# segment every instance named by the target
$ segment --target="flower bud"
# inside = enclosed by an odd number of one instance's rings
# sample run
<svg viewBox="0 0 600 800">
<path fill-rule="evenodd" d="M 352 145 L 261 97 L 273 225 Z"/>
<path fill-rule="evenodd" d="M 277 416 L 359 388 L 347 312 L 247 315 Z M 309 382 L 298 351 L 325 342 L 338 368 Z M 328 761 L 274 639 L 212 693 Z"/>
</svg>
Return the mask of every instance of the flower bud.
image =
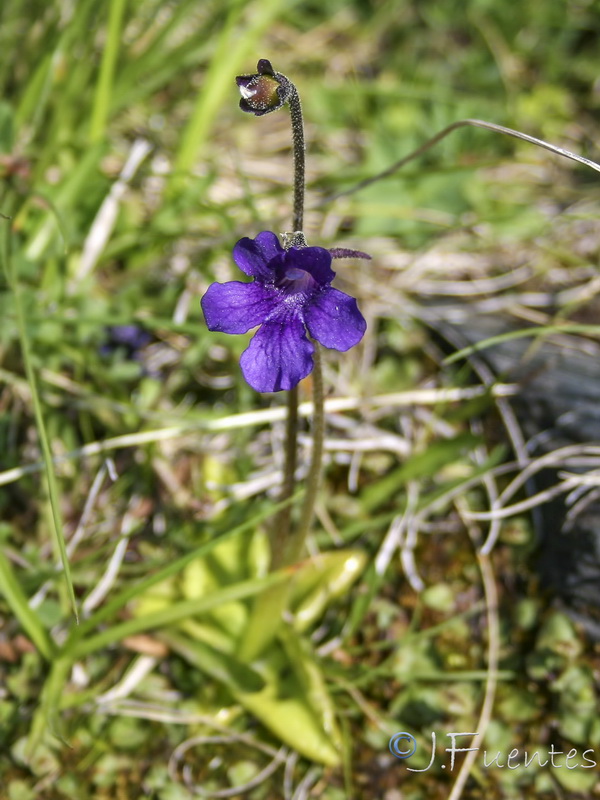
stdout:
<svg viewBox="0 0 600 800">
<path fill-rule="evenodd" d="M 236 81 L 241 94 L 240 107 L 242 111 L 260 116 L 283 107 L 289 96 L 289 82 L 285 76 L 275 72 L 270 62 L 266 59 L 259 59 L 257 66 L 257 74 L 237 76 Z"/>
</svg>

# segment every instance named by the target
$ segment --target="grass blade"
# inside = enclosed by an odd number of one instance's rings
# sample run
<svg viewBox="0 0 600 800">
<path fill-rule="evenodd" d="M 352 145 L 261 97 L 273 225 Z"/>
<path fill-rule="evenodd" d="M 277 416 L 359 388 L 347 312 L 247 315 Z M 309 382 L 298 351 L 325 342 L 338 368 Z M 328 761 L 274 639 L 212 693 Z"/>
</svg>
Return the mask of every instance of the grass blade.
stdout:
<svg viewBox="0 0 600 800">
<path fill-rule="evenodd" d="M 238 526 L 227 531 L 219 536 L 215 536 L 209 541 L 169 564 L 143 580 L 125 589 L 81 624 L 79 628 L 73 631 L 71 637 L 62 649 L 67 652 L 82 635 L 113 615 L 122 608 L 131 600 L 145 592 L 153 586 L 180 572 L 186 566 L 193 561 L 204 556 L 226 539 L 238 535 L 255 528 L 262 522 L 278 512 L 283 507 L 297 500 L 299 493 L 282 503 L 271 506 L 266 510 Z"/>
<path fill-rule="evenodd" d="M 207 139 L 219 106 L 232 84 L 234 76 L 240 69 L 260 34 L 276 16 L 281 6 L 280 0 L 269 0 L 255 7 L 255 17 L 245 25 L 243 39 L 238 25 L 246 8 L 246 3 L 236 3 L 232 5 L 226 23 L 223 28 L 219 42 L 206 76 L 203 91 L 199 94 L 192 116 L 185 129 L 181 140 L 174 167 L 174 181 L 190 172 Z"/>
<path fill-rule="evenodd" d="M 0 593 L 4 595 L 10 608 L 27 634 L 31 639 L 41 654 L 46 660 L 51 661 L 53 654 L 53 645 L 46 632 L 42 626 L 35 612 L 31 609 L 11 566 L 4 553 L 0 549 Z"/>
<path fill-rule="evenodd" d="M 111 0 L 109 13 L 107 37 L 102 59 L 99 76 L 95 94 L 90 127 L 90 142 L 95 143 L 104 137 L 111 99 L 113 82 L 121 37 L 122 24 L 126 4 L 126 0 Z"/>
<path fill-rule="evenodd" d="M 600 326 L 580 323 L 562 323 L 557 325 L 528 327 L 490 337 L 468 346 L 452 354 L 445 359 L 443 364 L 448 365 L 454 363 L 475 353 L 496 345 L 519 338 L 537 337 L 561 334 L 577 334 L 597 337 L 600 336 Z"/>
<path fill-rule="evenodd" d="M 263 578 L 257 578 L 245 581 L 226 587 L 207 596 L 179 602 L 166 607 L 157 612 L 128 620 L 105 630 L 98 634 L 78 643 L 73 649 L 72 658 L 79 658 L 133 634 L 173 624 L 188 618 L 208 611 L 222 604 L 254 596 L 269 586 L 289 580 L 288 572 L 279 572 L 268 575 Z"/>
<path fill-rule="evenodd" d="M 11 233 L 10 222 L 0 226 L 1 232 L 0 259 L 13 295 L 21 350 L 27 379 L 30 389 L 37 429 L 43 456 L 44 468 L 51 510 L 50 524 L 63 569 L 72 609 L 77 621 L 78 617 L 76 600 L 70 570 L 63 529 L 58 490 L 50 445 L 47 433 L 35 375 L 32 363 L 27 328 L 19 283 L 11 253 Z"/>
</svg>

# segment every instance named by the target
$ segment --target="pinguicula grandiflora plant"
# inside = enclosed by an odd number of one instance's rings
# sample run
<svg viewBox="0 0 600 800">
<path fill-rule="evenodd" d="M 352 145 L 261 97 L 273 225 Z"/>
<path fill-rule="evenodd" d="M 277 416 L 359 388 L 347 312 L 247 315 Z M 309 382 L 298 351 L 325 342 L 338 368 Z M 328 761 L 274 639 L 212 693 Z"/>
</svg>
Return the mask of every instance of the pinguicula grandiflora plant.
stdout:
<svg viewBox="0 0 600 800">
<path fill-rule="evenodd" d="M 234 262 L 250 280 L 211 284 L 201 301 L 208 329 L 229 334 L 243 334 L 258 328 L 239 361 L 244 378 L 257 392 L 287 392 L 287 422 L 284 472 L 281 499 L 285 504 L 270 529 L 270 563 L 272 578 L 283 573 L 293 579 L 272 583 L 256 596 L 239 631 L 235 646 L 235 666 L 265 682 L 258 692 L 233 687 L 233 696 L 279 738 L 313 760 L 332 765 L 339 761 L 342 743 L 325 680 L 316 657 L 312 655 L 310 642 L 298 634 L 307 629 L 297 609 L 299 585 L 317 584 L 316 568 L 302 558 L 312 520 L 322 466 L 324 427 L 324 400 L 320 346 L 346 352 L 360 341 L 367 326 L 355 300 L 332 286 L 335 274 L 331 267 L 332 259 L 347 257 L 370 258 L 362 252 L 340 249 L 329 250 L 308 244 L 303 228 L 305 177 L 305 150 L 301 106 L 296 87 L 265 59 L 258 61 L 257 73 L 238 77 L 242 110 L 260 117 L 288 105 L 291 118 L 294 161 L 294 199 L 292 231 L 280 235 L 268 230 L 238 241 L 233 250 Z M 312 373 L 313 399 L 311 461 L 303 490 L 302 508 L 296 519 L 291 510 L 296 477 L 298 426 L 298 383 Z M 391 174 L 462 125 L 474 125 L 521 139 L 598 169 L 595 163 L 520 132 L 478 120 L 462 120 L 451 125 L 384 172 L 356 186 L 353 190 Z M 339 551 L 328 555 L 345 565 L 353 561 L 352 569 L 346 570 L 345 587 L 355 579 L 365 563 L 362 554 Z M 479 555 L 483 575 L 492 543 L 491 537 Z M 333 570 L 329 574 L 330 584 L 341 585 L 340 570 L 332 580 Z M 490 648 L 490 671 L 498 667 Z M 178 649 L 179 643 L 171 637 L 170 644 Z M 294 614 L 281 623 L 290 608 Z"/>
<path fill-rule="evenodd" d="M 240 238 L 233 250 L 234 262 L 252 282 L 213 283 L 202 298 L 202 306 L 208 329 L 229 334 L 243 334 L 259 326 L 240 360 L 242 373 L 250 386 L 260 392 L 288 392 L 284 477 L 281 499 L 286 500 L 293 494 L 297 459 L 298 413 L 298 383 L 312 373 L 313 390 L 313 448 L 300 519 L 293 528 L 289 504 L 277 517 L 271 531 L 271 566 L 273 570 L 294 564 L 301 555 L 311 524 L 321 469 L 324 427 L 323 404 L 324 400 L 320 346 L 344 352 L 359 343 L 366 329 L 366 323 L 354 299 L 331 285 L 336 275 L 331 266 L 334 258 L 370 258 L 366 253 L 342 248 L 329 249 L 309 245 L 303 230 L 305 183 L 305 147 L 301 102 L 296 87 L 287 77 L 275 71 L 268 60 L 260 59 L 255 74 L 239 76 L 236 80 L 241 94 L 240 108 L 259 117 L 287 106 L 290 111 L 294 159 L 293 230 L 278 237 L 273 231 L 261 231 L 253 238 Z M 288 597 L 288 585 L 280 584 L 269 588 L 258 598 L 240 647 L 242 659 L 251 660 L 264 651 L 279 627 Z"/>
</svg>

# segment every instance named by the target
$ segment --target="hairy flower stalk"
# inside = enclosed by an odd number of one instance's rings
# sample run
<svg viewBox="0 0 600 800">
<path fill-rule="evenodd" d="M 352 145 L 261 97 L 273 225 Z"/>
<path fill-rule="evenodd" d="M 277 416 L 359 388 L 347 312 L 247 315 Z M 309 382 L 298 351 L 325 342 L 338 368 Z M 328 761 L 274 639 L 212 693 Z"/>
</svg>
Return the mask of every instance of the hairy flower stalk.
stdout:
<svg viewBox="0 0 600 800">
<path fill-rule="evenodd" d="M 257 76 L 238 76 L 236 81 L 242 95 L 240 106 L 243 111 L 260 115 L 281 107 L 287 100 L 290 109 L 293 149 L 294 179 L 293 226 L 294 231 L 301 231 L 303 226 L 305 182 L 305 152 L 304 129 L 300 99 L 295 85 L 285 76 L 275 73 L 271 64 L 267 59 L 259 59 L 257 66 Z M 280 495 L 280 500 L 285 501 L 293 495 L 297 462 L 298 410 L 298 390 L 296 384 L 288 391 L 287 404 L 284 471 Z M 277 514 L 271 537 L 271 547 L 274 563 L 279 562 L 282 551 L 280 540 L 289 535 L 292 507 L 288 504 Z M 261 96 L 269 107 L 264 109 L 256 109 L 257 91 L 260 100 Z"/>
<path fill-rule="evenodd" d="M 256 390 L 263 392 L 288 391 L 284 474 L 280 499 L 284 501 L 293 495 L 296 469 L 298 428 L 298 383 L 312 372 L 313 379 L 313 446 L 303 505 L 297 528 L 292 533 L 290 504 L 278 515 L 271 533 L 271 570 L 291 565 L 301 557 L 313 517 L 322 464 L 324 428 L 324 398 L 319 345 L 344 352 L 357 344 L 367 327 L 354 299 L 330 285 L 336 275 L 331 266 L 333 257 L 369 257 L 362 253 L 343 249 L 329 250 L 308 245 L 302 229 L 305 187 L 305 148 L 301 105 L 297 89 L 287 77 L 274 71 L 269 61 L 260 59 L 256 74 L 240 76 L 236 79 L 241 95 L 240 108 L 261 117 L 288 104 L 291 118 L 294 164 L 293 232 L 283 235 L 283 247 L 276 235 L 269 231 L 260 232 L 255 239 L 243 238 L 235 246 L 233 256 L 237 266 L 252 282 L 234 281 L 211 285 L 202 299 L 202 307 L 209 330 L 233 334 L 245 333 L 259 326 L 239 362 L 246 381 Z M 239 654 L 244 660 L 251 660 L 260 654 L 273 638 L 280 623 L 287 600 L 289 585 L 280 583 L 261 595 L 253 608 Z"/>
<path fill-rule="evenodd" d="M 260 116 L 279 109 L 287 103 L 290 111 L 292 134 L 294 170 L 294 183 L 293 230 L 299 232 L 303 230 L 303 221 L 305 186 L 305 146 L 303 121 L 300 98 L 296 87 L 285 75 L 275 72 L 270 62 L 266 59 L 259 59 L 257 66 L 257 74 L 238 76 L 236 81 L 241 93 L 240 108 L 245 112 Z"/>
<path fill-rule="evenodd" d="M 303 226 L 305 186 L 305 149 L 304 128 L 300 98 L 295 86 L 286 76 L 275 72 L 270 62 L 266 59 L 260 59 L 257 64 L 257 75 L 237 77 L 236 81 L 242 95 L 240 106 L 243 111 L 261 115 L 280 108 L 287 102 L 289 106 L 292 132 L 294 177 L 293 184 L 293 230 L 301 233 Z M 284 471 L 280 495 L 281 502 L 291 497 L 294 490 L 297 461 L 298 413 L 298 390 L 296 385 L 288 390 L 287 404 Z M 280 561 L 282 551 L 281 540 L 289 535 L 292 508 L 288 503 L 277 515 L 272 531 L 271 544 L 274 565 Z M 257 107 L 257 94 L 268 107 L 263 109 Z"/>
</svg>

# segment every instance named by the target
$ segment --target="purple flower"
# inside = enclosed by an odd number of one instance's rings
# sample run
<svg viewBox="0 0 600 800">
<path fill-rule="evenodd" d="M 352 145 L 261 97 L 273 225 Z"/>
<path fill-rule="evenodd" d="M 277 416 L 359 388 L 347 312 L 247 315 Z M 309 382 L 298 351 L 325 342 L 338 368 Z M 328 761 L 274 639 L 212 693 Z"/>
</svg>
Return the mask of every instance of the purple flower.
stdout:
<svg viewBox="0 0 600 800">
<path fill-rule="evenodd" d="M 222 284 L 215 283 L 210 286 L 201 301 L 208 329 L 233 334 L 241 334 L 260 326 L 240 360 L 241 368 L 247 382 L 257 391 L 270 392 L 291 389 L 310 373 L 313 367 L 313 346 L 305 331 L 325 347 L 345 351 L 357 344 L 364 334 L 366 323 L 357 306 L 356 300 L 331 286 L 335 273 L 331 268 L 332 255 L 326 249 L 319 247 L 294 247 L 284 250 L 275 234 L 265 230 L 254 239 L 243 238 L 234 246 L 233 257 L 239 268 L 255 280 L 249 283 L 234 281 Z"/>
</svg>

